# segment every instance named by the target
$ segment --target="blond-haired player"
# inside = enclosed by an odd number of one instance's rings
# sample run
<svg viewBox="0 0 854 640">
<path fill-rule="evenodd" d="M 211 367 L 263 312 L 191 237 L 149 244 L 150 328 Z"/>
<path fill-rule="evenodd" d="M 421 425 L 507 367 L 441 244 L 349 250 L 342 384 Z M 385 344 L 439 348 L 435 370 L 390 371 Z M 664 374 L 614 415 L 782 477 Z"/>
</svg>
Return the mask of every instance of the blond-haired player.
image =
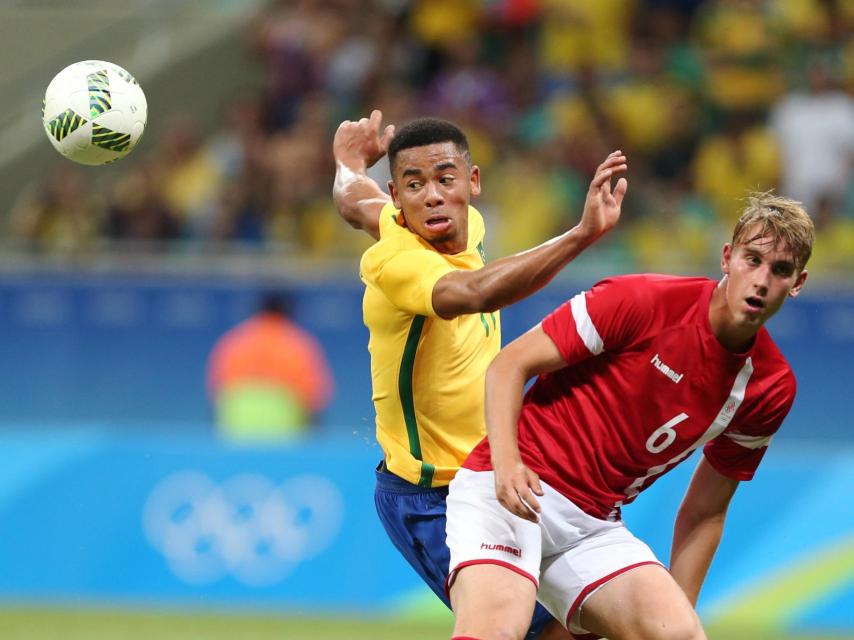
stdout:
<svg viewBox="0 0 854 640">
<path fill-rule="evenodd" d="M 447 541 L 451 551 L 450 595 L 456 619 L 455 638 L 484 640 L 522 638 L 537 599 L 575 635 L 619 640 L 699 640 L 706 637 L 693 607 L 723 531 L 726 510 L 740 481 L 751 479 L 770 441 L 788 413 L 795 396 L 795 377 L 764 326 L 788 298 L 798 295 L 805 281 L 814 238 L 813 224 L 798 202 L 762 193 L 751 198 L 721 256 L 722 280 L 641 274 L 611 278 L 572 298 L 497 355 L 486 376 L 486 414 L 488 437 L 475 448 L 449 487 Z M 621 507 L 698 448 L 704 452 L 677 515 L 669 572 L 621 521 Z M 524 386 L 533 376 L 540 376 L 523 398 Z"/>
</svg>

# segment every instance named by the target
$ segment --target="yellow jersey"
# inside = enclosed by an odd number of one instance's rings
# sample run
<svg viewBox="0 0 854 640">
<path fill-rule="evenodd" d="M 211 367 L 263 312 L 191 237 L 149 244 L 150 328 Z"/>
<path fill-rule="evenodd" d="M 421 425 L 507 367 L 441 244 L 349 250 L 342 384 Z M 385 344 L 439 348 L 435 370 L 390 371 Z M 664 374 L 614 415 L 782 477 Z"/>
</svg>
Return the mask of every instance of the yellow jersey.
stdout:
<svg viewBox="0 0 854 640">
<path fill-rule="evenodd" d="M 384 452 L 386 465 L 391 472 L 412 483 L 426 488 L 448 485 L 469 452 L 485 435 L 484 402 L 484 381 L 486 369 L 500 349 L 500 320 L 498 312 L 462 315 L 450 320 L 439 318 L 432 306 L 432 290 L 440 278 L 454 270 L 475 270 L 484 267 L 483 239 L 485 230 L 482 216 L 471 206 L 468 211 L 468 244 L 463 252 L 451 255 L 441 253 L 401 223 L 400 212 L 389 203 L 381 211 L 379 223 L 380 239 L 362 255 L 359 275 L 366 286 L 363 302 L 364 321 L 370 333 L 369 346 L 377 438 Z"/>
</svg>

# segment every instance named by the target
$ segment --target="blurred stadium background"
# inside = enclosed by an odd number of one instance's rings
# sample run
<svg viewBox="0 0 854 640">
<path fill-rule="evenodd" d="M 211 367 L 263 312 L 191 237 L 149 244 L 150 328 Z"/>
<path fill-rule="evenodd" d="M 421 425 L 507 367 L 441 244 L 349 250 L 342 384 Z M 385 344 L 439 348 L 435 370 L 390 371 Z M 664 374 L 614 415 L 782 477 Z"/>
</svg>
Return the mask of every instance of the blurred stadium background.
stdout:
<svg viewBox="0 0 854 640">
<path fill-rule="evenodd" d="M 505 312 L 505 342 L 524 330 L 562 300 L 605 275 L 639 270 L 716 276 L 719 249 L 748 189 L 773 189 L 803 201 L 816 220 L 818 239 L 805 294 L 775 317 L 771 329 L 799 378 L 799 398 L 754 481 L 740 489 L 699 607 L 715 638 L 854 638 L 854 432 L 850 427 L 854 346 L 854 3 L 850 0 L 218 0 L 0 0 L 0 214 L 0 451 L 0 637 L 20 639 L 167 638 L 445 638 L 450 620 L 394 551 L 377 524 L 372 503 L 373 466 L 377 460 L 357 264 L 368 239 L 339 221 L 331 204 L 331 137 L 338 122 L 382 108 L 389 123 L 429 113 L 451 118 L 466 128 L 484 177 L 484 194 L 476 203 L 488 219 L 488 253 L 494 257 L 526 248 L 573 224 L 580 213 L 586 184 L 595 164 L 614 147 L 628 153 L 630 190 L 620 227 L 539 295 Z M 312 432 L 299 442 L 243 446 L 217 439 L 205 386 L 205 361 L 216 338 L 252 311 L 259 293 L 276 288 L 292 292 L 298 321 L 320 338 L 335 374 L 335 396 Z M 115 61 L 139 78 L 149 101 L 149 130 L 131 156 L 108 167 L 80 168 L 58 157 L 40 132 L 39 109 L 45 86 L 59 69 L 82 58 Z M 690 462 L 656 484 L 626 515 L 631 526 L 666 558 L 673 515 L 692 467 Z"/>
</svg>

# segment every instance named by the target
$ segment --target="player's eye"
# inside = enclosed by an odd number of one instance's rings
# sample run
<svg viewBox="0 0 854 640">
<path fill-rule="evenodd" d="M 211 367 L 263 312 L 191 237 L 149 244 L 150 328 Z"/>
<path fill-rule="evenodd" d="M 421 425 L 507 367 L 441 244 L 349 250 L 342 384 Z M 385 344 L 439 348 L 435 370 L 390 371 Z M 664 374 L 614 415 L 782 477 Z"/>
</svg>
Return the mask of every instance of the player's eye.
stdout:
<svg viewBox="0 0 854 640">
<path fill-rule="evenodd" d="M 440 178 L 440 183 L 443 184 L 449 184 L 453 182 L 454 180 L 454 176 L 450 175 L 445 175 Z"/>
</svg>

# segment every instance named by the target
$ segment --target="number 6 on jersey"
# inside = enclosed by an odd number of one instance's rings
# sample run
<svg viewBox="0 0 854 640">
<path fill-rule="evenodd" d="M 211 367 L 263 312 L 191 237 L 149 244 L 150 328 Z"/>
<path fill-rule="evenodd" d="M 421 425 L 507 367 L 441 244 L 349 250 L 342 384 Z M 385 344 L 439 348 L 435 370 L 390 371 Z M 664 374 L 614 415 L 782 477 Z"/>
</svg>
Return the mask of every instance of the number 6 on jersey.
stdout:
<svg viewBox="0 0 854 640">
<path fill-rule="evenodd" d="M 673 418 L 666 423 L 657 428 L 650 436 L 646 442 L 646 449 L 652 453 L 659 453 L 673 443 L 676 437 L 676 433 L 674 427 L 689 417 L 683 412 Z M 662 436 L 664 437 L 657 444 L 656 442 Z"/>
</svg>

